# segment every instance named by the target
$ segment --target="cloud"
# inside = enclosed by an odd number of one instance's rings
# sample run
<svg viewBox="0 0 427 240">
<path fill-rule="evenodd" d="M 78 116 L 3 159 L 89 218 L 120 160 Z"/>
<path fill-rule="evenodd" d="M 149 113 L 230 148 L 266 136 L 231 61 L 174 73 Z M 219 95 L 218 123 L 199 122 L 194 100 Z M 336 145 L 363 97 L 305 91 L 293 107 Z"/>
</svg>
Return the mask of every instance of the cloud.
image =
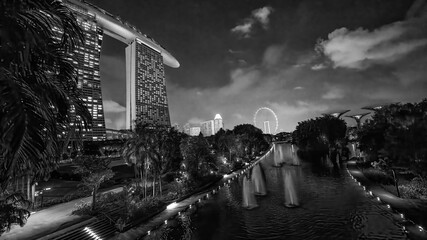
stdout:
<svg viewBox="0 0 427 240">
<path fill-rule="evenodd" d="M 316 64 L 312 66 L 311 69 L 315 71 L 321 70 L 326 68 L 327 66 L 324 64 Z"/>
<path fill-rule="evenodd" d="M 392 63 L 421 48 L 427 46 L 427 33 L 423 30 L 427 28 L 426 17 L 421 18 L 415 18 L 404 21 L 391 23 L 371 31 L 361 28 L 352 31 L 346 28 L 337 29 L 330 33 L 327 40 L 323 40 L 318 43 L 317 47 L 325 56 L 331 60 L 334 68 L 339 67 L 354 69 L 365 69 L 376 64 L 385 64 Z"/>
<path fill-rule="evenodd" d="M 297 86 L 293 88 L 295 89 L 293 90 L 303 90 L 304 88 L 305 87 Z"/>
<path fill-rule="evenodd" d="M 126 108 L 118 103 L 112 100 L 103 100 L 104 112 L 106 128 L 115 129 L 125 129 L 126 127 L 125 114 Z"/>
<path fill-rule="evenodd" d="M 273 9 L 273 8 L 269 6 L 266 6 L 259 9 L 257 9 L 252 12 L 252 16 L 260 22 L 264 28 L 268 28 L 269 20 L 269 15 L 272 13 Z"/>
<path fill-rule="evenodd" d="M 114 101 L 110 100 L 103 100 L 104 112 L 107 112 L 118 113 L 126 111 L 126 107 L 122 106 L 118 103 Z"/>
<path fill-rule="evenodd" d="M 267 29 L 268 29 L 269 21 L 269 17 L 272 12 L 273 12 L 273 8 L 269 6 L 266 6 L 261 8 L 253 10 L 249 18 L 244 19 L 242 23 L 238 25 L 231 29 L 231 32 L 235 33 L 239 35 L 244 38 L 249 38 L 252 32 L 254 24 L 260 24 L 262 28 Z"/>
<path fill-rule="evenodd" d="M 345 94 L 343 90 L 337 87 L 329 87 L 328 85 L 328 89 L 329 88 L 327 92 L 321 96 L 323 99 L 327 99 L 331 100 L 336 99 L 340 99 L 344 98 Z"/>
</svg>

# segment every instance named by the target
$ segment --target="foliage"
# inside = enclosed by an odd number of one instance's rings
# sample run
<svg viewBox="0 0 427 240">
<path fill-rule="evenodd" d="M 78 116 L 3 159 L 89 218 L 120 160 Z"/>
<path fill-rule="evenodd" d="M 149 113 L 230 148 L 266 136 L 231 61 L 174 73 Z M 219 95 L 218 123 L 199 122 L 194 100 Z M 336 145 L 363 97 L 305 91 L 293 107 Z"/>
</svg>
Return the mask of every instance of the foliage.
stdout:
<svg viewBox="0 0 427 240">
<path fill-rule="evenodd" d="M 211 152 L 208 144 L 206 140 L 201 136 L 195 137 L 189 137 L 182 140 L 180 145 L 181 153 L 183 157 L 183 169 L 188 175 L 185 180 L 192 181 L 197 181 L 199 178 L 209 174 L 212 168 L 211 164 L 214 163 L 214 158 Z"/>
<path fill-rule="evenodd" d="M 251 159 L 258 155 L 262 151 L 264 151 L 268 149 L 269 144 L 264 137 L 262 130 L 257 128 L 250 124 L 242 124 L 234 127 L 233 132 L 238 139 L 242 145 L 243 150 L 240 155 L 240 157 L 245 158 L 249 158 Z"/>
<path fill-rule="evenodd" d="M 23 227 L 31 213 L 27 210 L 30 206 L 30 202 L 26 200 L 22 194 L 18 193 L 15 193 L 8 196 L 4 199 L 0 199 L 0 235 L 4 233 L 5 231 L 9 231 L 13 225 L 19 225 Z"/>
<path fill-rule="evenodd" d="M 73 63 L 70 57 L 75 46 L 83 41 L 83 33 L 78 26 L 75 18 L 62 2 L 57 0 L 23 0 L 19 1 L 0 1 L 0 8 L 0 114 L 0 187 L 2 191 L 6 189 L 11 180 L 24 174 L 33 177 L 32 182 L 48 178 L 50 173 L 56 166 L 68 144 L 69 137 L 74 132 L 70 130 L 70 123 L 76 120 L 83 121 L 88 124 L 91 120 L 91 116 L 80 97 Z M 27 214 L 19 214 L 5 220 L 18 221 L 21 226 Z M 6 200 L 4 207 L 11 209 L 17 209 L 14 203 Z M 1 233 L 12 223 L 2 221 Z M 15 199 L 15 194 L 5 199 Z M 69 117 L 71 110 L 74 117 Z M 55 31 L 60 30 L 62 34 Z"/>
<path fill-rule="evenodd" d="M 376 111 L 371 120 L 368 120 L 361 128 L 358 133 L 361 150 L 369 154 L 371 159 L 375 159 L 380 156 L 390 158 L 389 165 L 400 165 L 411 166 L 420 174 L 427 176 L 427 144 L 426 146 L 427 138 L 427 99 L 417 103 L 394 104 L 384 107 Z"/>
<path fill-rule="evenodd" d="M 126 142 L 122 152 L 126 162 L 134 164 L 138 170 L 141 181 L 145 183 L 147 180 L 148 174 L 151 174 L 154 183 L 157 177 L 159 180 L 159 192 L 162 193 L 161 175 L 171 171 L 178 171 L 182 159 L 179 145 L 183 134 L 178 133 L 176 129 L 161 125 L 146 124 L 141 122 L 137 122 L 133 136 Z M 146 179 L 142 179 L 144 175 Z M 155 192 L 153 189 L 153 195 Z"/>
<path fill-rule="evenodd" d="M 93 201 L 92 202 L 92 209 L 95 209 L 96 205 L 96 195 L 101 183 L 108 180 L 114 176 L 114 173 L 108 166 L 111 160 L 107 158 L 98 158 L 91 156 L 80 156 L 74 161 L 77 167 L 74 172 L 82 175 L 82 184 L 88 188 L 92 190 Z"/>
<path fill-rule="evenodd" d="M 401 191 L 403 197 L 406 198 L 410 198 L 427 200 L 427 180 L 420 177 L 417 177 L 413 179 L 412 180 L 409 184 L 401 185 L 399 187 L 400 193 Z"/>
<path fill-rule="evenodd" d="M 90 121 L 91 117 L 79 95 L 73 62 L 69 57 L 77 43 L 83 40 L 83 35 L 74 17 L 69 10 L 61 1 L 33 0 L 21 1 L 0 1 L 1 40 L 0 55 L 2 59 L 0 63 L 0 153 L 1 158 L 0 177 L 1 188 L 5 188 L 10 178 L 16 177 L 23 173 L 29 173 L 39 179 L 48 177 L 50 171 L 55 168 L 57 160 L 61 158 L 64 146 L 60 140 L 64 140 L 68 137 L 58 134 L 64 131 L 70 134 L 69 127 L 72 120 L 70 113 L 73 105 L 74 116 L 85 121 Z M 54 26 L 63 31 L 62 36 L 54 31 Z"/>
<path fill-rule="evenodd" d="M 303 151 L 321 151 L 328 152 L 329 148 L 345 145 L 346 124 L 344 120 L 331 116 L 324 116 L 313 119 L 311 119 L 298 123 L 296 130 L 292 133 L 292 137 L 299 149 Z"/>
</svg>

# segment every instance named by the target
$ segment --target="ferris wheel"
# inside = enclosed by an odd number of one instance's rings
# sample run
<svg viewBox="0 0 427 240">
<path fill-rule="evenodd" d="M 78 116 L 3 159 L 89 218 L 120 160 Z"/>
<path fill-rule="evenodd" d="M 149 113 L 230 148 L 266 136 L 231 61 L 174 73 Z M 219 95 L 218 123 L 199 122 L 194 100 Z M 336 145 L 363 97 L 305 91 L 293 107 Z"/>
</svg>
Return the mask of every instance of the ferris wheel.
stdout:
<svg viewBox="0 0 427 240">
<path fill-rule="evenodd" d="M 274 111 L 271 109 L 267 107 L 261 107 L 255 112 L 253 120 L 255 126 L 263 130 L 264 133 L 269 134 L 273 134 L 277 132 L 278 128 L 278 118 Z M 273 126 L 269 125 L 272 124 Z"/>
</svg>

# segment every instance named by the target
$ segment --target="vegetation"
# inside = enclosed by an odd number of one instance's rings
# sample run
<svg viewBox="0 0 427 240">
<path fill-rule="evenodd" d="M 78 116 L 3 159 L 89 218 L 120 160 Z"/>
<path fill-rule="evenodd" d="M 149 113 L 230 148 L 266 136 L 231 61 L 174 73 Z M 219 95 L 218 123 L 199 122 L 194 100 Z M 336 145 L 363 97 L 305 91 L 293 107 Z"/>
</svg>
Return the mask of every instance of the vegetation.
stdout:
<svg viewBox="0 0 427 240">
<path fill-rule="evenodd" d="M 3 194 L 13 179 L 26 175 L 30 178 L 30 183 L 49 177 L 49 173 L 56 167 L 56 163 L 61 157 L 69 137 L 59 134 L 63 132 L 69 135 L 73 132 L 68 130 L 69 123 L 77 119 L 90 123 L 90 115 L 79 96 L 73 63 L 69 58 L 76 44 L 83 40 L 83 35 L 74 17 L 61 1 L 33 0 L 23 0 L 19 1 L 0 1 L 0 12 L 1 31 L 0 40 L 0 106 L 0 186 Z M 26 209 L 28 205 L 22 204 L 16 194 L 11 195 L 1 194 L 0 209 Z M 13 218 L 7 214 L 1 214 L 2 231 L 13 223 L 22 225 L 30 214 L 14 214 Z M 62 35 L 54 31 L 54 27 L 62 31 Z M 69 117 L 72 109 L 74 118 Z"/>
<path fill-rule="evenodd" d="M 427 98 L 419 103 L 393 104 L 376 111 L 371 120 L 368 120 L 361 128 L 358 133 L 361 150 L 367 154 L 370 161 L 375 161 L 384 160 L 385 166 L 389 168 L 397 166 L 402 166 L 409 167 L 418 174 L 425 178 L 427 175 L 427 143 Z"/>
<path fill-rule="evenodd" d="M 347 127 L 345 121 L 341 119 L 331 116 L 324 116 L 313 119 L 311 119 L 301 122 L 299 122 L 295 130 L 292 134 L 293 140 L 301 151 L 306 154 L 322 156 L 329 154 L 332 148 L 342 148 L 347 144 L 346 133 Z"/>
<path fill-rule="evenodd" d="M 74 172 L 82 175 L 82 184 L 86 187 L 92 191 L 92 211 L 94 211 L 96 207 L 96 198 L 98 190 L 102 182 L 106 181 L 114 176 L 114 174 L 108 166 L 111 160 L 107 158 L 96 158 L 92 156 L 80 156 L 74 161 L 77 167 Z"/>
</svg>

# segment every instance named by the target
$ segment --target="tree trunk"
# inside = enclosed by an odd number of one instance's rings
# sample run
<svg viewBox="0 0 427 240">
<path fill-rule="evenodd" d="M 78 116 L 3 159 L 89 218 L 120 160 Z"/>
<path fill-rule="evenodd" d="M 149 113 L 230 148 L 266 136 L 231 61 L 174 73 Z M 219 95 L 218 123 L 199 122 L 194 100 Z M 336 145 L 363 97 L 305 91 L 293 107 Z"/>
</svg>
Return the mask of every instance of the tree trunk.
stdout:
<svg viewBox="0 0 427 240">
<path fill-rule="evenodd" d="M 159 180 L 158 178 L 159 184 L 159 188 L 160 198 L 162 195 L 162 186 L 161 177 L 159 174 Z"/>
<path fill-rule="evenodd" d="M 144 179 L 144 198 L 148 197 L 147 196 L 147 171 L 144 163 L 144 172 L 145 170 Z"/>
<path fill-rule="evenodd" d="M 142 168 L 139 168 L 140 182 L 139 186 L 140 184 L 141 186 L 142 188 L 143 182 L 143 172 Z"/>
<path fill-rule="evenodd" d="M 155 197 L 155 189 L 156 179 L 156 175 L 153 176 L 152 188 L 153 192 L 152 190 L 153 194 L 153 197 Z"/>
<path fill-rule="evenodd" d="M 92 211 L 94 211 L 96 206 L 96 200 L 97 188 L 95 187 L 93 187 L 92 198 Z"/>
<path fill-rule="evenodd" d="M 31 192 L 31 188 L 30 185 L 31 187 L 30 179 L 29 175 L 27 175 L 27 200 L 30 200 L 31 198 L 31 194 L 30 190 Z"/>
</svg>

